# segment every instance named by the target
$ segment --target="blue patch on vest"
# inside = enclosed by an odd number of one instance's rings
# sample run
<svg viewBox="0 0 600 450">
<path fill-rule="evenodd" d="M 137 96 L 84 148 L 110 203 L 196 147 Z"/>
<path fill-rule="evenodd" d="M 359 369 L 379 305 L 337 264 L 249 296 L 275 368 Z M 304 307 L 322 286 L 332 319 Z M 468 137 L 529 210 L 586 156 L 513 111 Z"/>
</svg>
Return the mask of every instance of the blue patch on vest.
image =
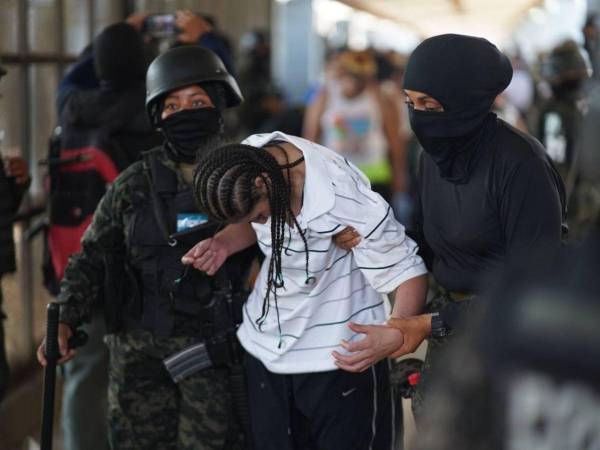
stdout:
<svg viewBox="0 0 600 450">
<path fill-rule="evenodd" d="M 208 221 L 208 217 L 204 214 L 192 213 L 177 213 L 177 232 L 181 232 L 202 224 L 206 223 Z"/>
</svg>

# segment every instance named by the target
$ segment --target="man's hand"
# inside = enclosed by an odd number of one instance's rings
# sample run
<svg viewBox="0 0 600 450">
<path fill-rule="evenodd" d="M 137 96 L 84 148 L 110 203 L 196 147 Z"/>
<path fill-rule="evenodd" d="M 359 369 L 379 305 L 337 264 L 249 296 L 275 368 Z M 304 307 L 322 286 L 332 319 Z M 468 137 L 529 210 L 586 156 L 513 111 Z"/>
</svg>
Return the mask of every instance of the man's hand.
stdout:
<svg viewBox="0 0 600 450">
<path fill-rule="evenodd" d="M 393 327 L 401 331 L 404 337 L 404 340 L 402 344 L 390 357 L 394 358 L 402 356 L 406 354 L 414 352 L 419 346 L 431 333 L 431 314 L 424 314 L 416 316 L 400 318 L 390 318 L 387 322 L 390 327 Z"/>
<path fill-rule="evenodd" d="M 229 255 L 228 247 L 217 237 L 212 238 L 201 241 L 193 247 L 183 256 L 181 260 L 184 265 L 191 265 L 198 270 L 205 272 L 211 276 L 215 274 L 222 265 Z"/>
<path fill-rule="evenodd" d="M 362 372 L 379 361 L 398 351 L 402 347 L 404 339 L 401 330 L 384 325 L 361 325 L 349 323 L 349 327 L 355 332 L 364 334 L 365 336 L 362 340 L 351 343 L 342 340 L 342 347 L 347 351 L 353 353 L 350 355 L 343 355 L 335 351 L 331 353 L 335 359 L 335 364 L 341 369 L 351 372 Z"/>
<path fill-rule="evenodd" d="M 181 32 L 177 36 L 178 41 L 184 44 L 197 44 L 200 37 L 208 32 L 212 31 L 211 25 L 199 15 L 195 14 L 189 10 L 185 10 L 181 11 L 177 11 L 176 14 L 175 24 Z"/>
<path fill-rule="evenodd" d="M 29 172 L 27 164 L 23 158 L 19 156 L 11 156 L 6 159 L 5 168 L 7 176 L 12 177 L 15 179 L 16 184 L 23 185 L 27 183 L 29 179 Z"/>
<path fill-rule="evenodd" d="M 59 323 L 58 328 L 58 340 L 59 350 L 61 357 L 56 363 L 60 365 L 72 359 L 76 354 L 76 350 L 68 348 L 68 340 L 73 334 L 70 327 L 63 323 Z M 37 351 L 37 358 L 40 364 L 45 367 L 47 365 L 47 361 L 45 357 L 45 351 L 46 339 L 44 338 Z"/>
<path fill-rule="evenodd" d="M 361 237 L 359 233 L 352 227 L 346 227 L 345 229 L 338 233 L 333 236 L 333 240 L 335 245 L 340 248 L 346 251 L 349 251 L 361 242 Z"/>
</svg>

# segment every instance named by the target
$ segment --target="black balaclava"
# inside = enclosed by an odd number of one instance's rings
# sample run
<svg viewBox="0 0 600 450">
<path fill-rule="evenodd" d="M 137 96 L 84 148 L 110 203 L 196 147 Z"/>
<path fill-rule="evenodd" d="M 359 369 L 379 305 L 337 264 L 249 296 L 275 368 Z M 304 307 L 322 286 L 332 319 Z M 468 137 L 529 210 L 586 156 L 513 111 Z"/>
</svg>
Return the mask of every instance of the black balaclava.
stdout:
<svg viewBox="0 0 600 450">
<path fill-rule="evenodd" d="M 191 164 L 195 162 L 199 154 L 218 146 L 221 142 L 224 128 L 224 122 L 220 111 L 226 107 L 226 93 L 224 87 L 218 82 L 205 82 L 197 84 L 203 88 L 211 99 L 215 107 L 182 110 L 169 116 L 165 119 L 159 119 L 157 123 L 166 139 L 164 147 L 170 159 L 177 162 Z M 163 111 L 161 106 L 157 111 Z"/>
<path fill-rule="evenodd" d="M 511 62 L 494 45 L 485 39 L 455 34 L 445 34 L 426 39 L 412 52 L 407 65 L 404 81 L 404 89 L 425 93 L 440 102 L 444 108 L 444 112 L 419 111 L 409 108 L 409 115 L 411 126 L 417 138 L 425 150 L 437 164 L 442 178 L 457 183 L 466 183 L 479 155 L 479 150 L 489 143 L 496 130 L 496 117 L 491 111 L 494 100 L 508 85 L 512 77 Z"/>
<path fill-rule="evenodd" d="M 106 27 L 95 39 L 93 43 L 94 61 L 95 72 L 99 79 L 102 87 L 119 90 L 143 82 L 147 67 L 147 59 L 141 34 L 133 27 L 125 23 L 118 23 Z"/>
</svg>

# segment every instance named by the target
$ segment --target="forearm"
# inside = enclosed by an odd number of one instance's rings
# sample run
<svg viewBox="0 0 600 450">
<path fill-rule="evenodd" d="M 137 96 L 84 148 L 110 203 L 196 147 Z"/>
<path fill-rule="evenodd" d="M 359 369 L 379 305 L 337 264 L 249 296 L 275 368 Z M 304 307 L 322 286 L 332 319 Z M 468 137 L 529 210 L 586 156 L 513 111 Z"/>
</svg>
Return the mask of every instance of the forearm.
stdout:
<svg viewBox="0 0 600 450">
<path fill-rule="evenodd" d="M 406 143 L 397 135 L 390 143 L 390 162 L 392 169 L 392 188 L 396 191 L 405 192 L 407 189 L 407 177 L 406 156 L 405 149 Z"/>
<path fill-rule="evenodd" d="M 394 300 L 394 306 L 390 316 L 396 318 L 412 316 L 418 315 L 422 312 L 425 302 L 427 291 L 428 283 L 426 274 L 409 279 L 396 288 Z"/>
<path fill-rule="evenodd" d="M 325 107 L 326 99 L 326 94 L 323 89 L 317 96 L 312 103 L 308 105 L 305 113 L 303 127 L 302 137 L 313 142 L 319 142 L 321 132 L 320 127 L 320 121 Z"/>
<path fill-rule="evenodd" d="M 102 262 L 90 260 L 84 253 L 79 253 L 72 256 L 65 271 L 65 275 L 60 286 L 60 292 L 57 298 L 57 302 L 61 304 L 60 313 L 60 322 L 68 325 L 73 329 L 90 320 L 94 308 L 98 303 L 98 299 L 103 286 L 105 277 L 104 266 Z"/>
<path fill-rule="evenodd" d="M 231 224 L 215 235 L 215 239 L 221 241 L 226 247 L 228 256 L 234 254 L 249 247 L 257 242 L 257 239 L 255 231 L 249 223 L 244 223 L 242 224 Z"/>
</svg>

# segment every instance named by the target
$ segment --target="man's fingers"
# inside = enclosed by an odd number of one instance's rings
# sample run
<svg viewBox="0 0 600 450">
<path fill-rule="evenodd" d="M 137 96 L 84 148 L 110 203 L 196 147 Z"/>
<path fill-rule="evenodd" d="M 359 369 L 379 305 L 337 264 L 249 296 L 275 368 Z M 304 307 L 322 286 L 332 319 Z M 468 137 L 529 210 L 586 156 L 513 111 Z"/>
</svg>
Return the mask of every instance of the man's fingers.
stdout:
<svg viewBox="0 0 600 450">
<path fill-rule="evenodd" d="M 37 353 L 37 357 L 38 361 L 41 365 L 45 367 L 47 363 L 47 362 L 45 358 L 45 341 L 43 341 L 41 345 L 38 348 Z"/>
<path fill-rule="evenodd" d="M 371 326 L 367 325 L 362 325 L 350 322 L 349 321 L 348 325 L 350 329 L 357 333 L 366 334 L 368 334 L 370 330 Z"/>
<path fill-rule="evenodd" d="M 204 266 L 207 268 L 212 264 L 212 260 L 214 257 L 214 252 L 208 249 L 205 253 L 200 256 L 196 258 L 195 265 L 197 265 L 201 267 Z"/>
<path fill-rule="evenodd" d="M 218 266 L 215 261 L 214 263 L 210 265 L 208 269 L 206 271 L 207 275 L 212 276 L 218 271 L 219 266 Z"/>
<path fill-rule="evenodd" d="M 182 259 L 182 263 L 187 264 L 192 264 L 195 259 L 200 256 L 205 252 L 208 247 L 210 243 L 210 239 L 204 240 L 198 243 L 191 248 L 188 252 L 183 255 Z"/>
<path fill-rule="evenodd" d="M 74 358 L 77 352 L 73 349 L 66 350 L 64 354 L 61 348 L 60 352 L 62 356 L 57 360 L 57 364 L 63 364 Z M 39 346 L 36 354 L 38 362 L 44 367 L 46 367 L 48 362 L 45 356 L 45 342 Z"/>
<path fill-rule="evenodd" d="M 58 341 L 59 345 L 59 349 L 60 355 L 64 356 L 68 354 L 69 350 L 68 345 L 68 339 L 63 337 L 59 336 Z"/>
<path fill-rule="evenodd" d="M 350 243 L 351 247 L 355 247 L 356 246 L 362 241 L 362 237 L 359 235 L 357 235 Z"/>
<path fill-rule="evenodd" d="M 200 242 L 194 246 L 191 250 L 192 256 L 195 258 L 201 257 L 203 253 L 205 253 L 210 246 L 211 242 L 211 239 L 207 239 Z"/>
<path fill-rule="evenodd" d="M 375 362 L 369 359 L 355 364 L 346 364 L 342 362 L 336 361 L 335 363 L 337 367 L 341 369 L 349 372 L 358 373 L 363 372 L 371 366 Z"/>
<path fill-rule="evenodd" d="M 76 354 L 76 350 L 72 349 L 69 349 L 66 354 L 59 359 L 57 360 L 57 364 L 59 364 L 60 365 L 65 363 L 72 359 L 73 359 Z"/>
<path fill-rule="evenodd" d="M 350 342 L 343 340 L 341 344 L 344 349 L 349 352 L 355 352 L 363 350 L 365 350 L 370 347 L 371 343 L 368 337 L 363 339 L 352 342 Z"/>
<path fill-rule="evenodd" d="M 193 265 L 194 268 L 198 270 L 203 272 L 207 272 L 210 267 L 211 266 L 206 263 L 200 263 L 197 261 L 195 261 Z"/>
<path fill-rule="evenodd" d="M 369 358 L 369 356 L 363 351 L 356 353 L 352 355 L 344 355 L 336 351 L 333 351 L 332 354 L 336 361 L 349 365 L 354 365 Z"/>
</svg>

